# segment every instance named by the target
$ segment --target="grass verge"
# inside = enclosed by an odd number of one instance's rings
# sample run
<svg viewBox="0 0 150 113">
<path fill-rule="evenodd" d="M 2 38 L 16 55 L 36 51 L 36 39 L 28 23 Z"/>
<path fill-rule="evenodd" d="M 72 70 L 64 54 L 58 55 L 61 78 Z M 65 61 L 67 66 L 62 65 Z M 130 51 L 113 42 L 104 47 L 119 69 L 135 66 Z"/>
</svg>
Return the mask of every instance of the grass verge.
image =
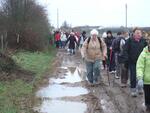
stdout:
<svg viewBox="0 0 150 113">
<path fill-rule="evenodd" d="M 17 80 L 9 82 L 7 81 L 1 81 L 0 84 L 0 113 L 31 113 L 30 108 L 31 107 L 32 107 L 31 103 L 31 99 L 30 99 L 33 95 L 34 94 L 33 89 L 34 89 L 34 85 L 37 81 L 41 80 L 45 72 L 49 69 L 50 69 L 52 62 L 53 61 L 55 57 L 56 51 L 54 50 L 55 51 L 47 52 L 32 52 L 22 51 L 18 52 L 11 57 L 16 61 L 19 66 L 26 70 L 28 70 L 34 72 L 34 81 L 31 83 L 24 82 L 23 80 Z M 21 76 L 20 74 L 19 76 Z"/>
</svg>

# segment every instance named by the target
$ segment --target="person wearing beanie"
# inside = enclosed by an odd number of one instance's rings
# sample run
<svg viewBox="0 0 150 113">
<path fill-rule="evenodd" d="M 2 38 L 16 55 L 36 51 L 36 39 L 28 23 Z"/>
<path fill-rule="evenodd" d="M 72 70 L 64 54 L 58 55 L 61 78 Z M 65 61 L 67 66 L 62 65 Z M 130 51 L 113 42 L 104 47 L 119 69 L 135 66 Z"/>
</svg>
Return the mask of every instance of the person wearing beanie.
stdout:
<svg viewBox="0 0 150 113">
<path fill-rule="evenodd" d="M 102 35 L 102 39 L 104 42 L 107 37 L 107 33 L 105 31 Z M 102 62 L 103 66 L 104 71 L 106 68 L 106 60 L 105 58 Z"/>
<path fill-rule="evenodd" d="M 137 70 L 137 72 L 138 88 L 142 88 L 142 90 L 144 85 L 145 103 L 146 109 L 149 113 L 150 111 L 150 35 L 149 33 L 146 39 L 148 44 L 149 45 L 145 47 L 139 57 L 137 61 L 136 72 Z"/>
<path fill-rule="evenodd" d="M 90 85 L 97 84 L 99 83 L 98 78 L 100 75 L 100 61 L 104 59 L 107 55 L 107 50 L 106 45 L 103 40 L 101 40 L 98 36 L 98 31 L 95 29 L 93 29 L 90 33 L 91 36 L 85 40 L 81 49 L 81 54 L 84 61 L 85 59 L 87 74 L 88 82 Z"/>
<path fill-rule="evenodd" d="M 107 31 L 107 38 L 105 38 L 105 42 L 107 47 L 107 57 L 108 55 L 107 61 L 107 65 L 109 72 L 114 73 L 115 71 L 115 56 L 112 50 L 112 43 L 115 38 L 113 36 L 111 31 Z"/>
</svg>

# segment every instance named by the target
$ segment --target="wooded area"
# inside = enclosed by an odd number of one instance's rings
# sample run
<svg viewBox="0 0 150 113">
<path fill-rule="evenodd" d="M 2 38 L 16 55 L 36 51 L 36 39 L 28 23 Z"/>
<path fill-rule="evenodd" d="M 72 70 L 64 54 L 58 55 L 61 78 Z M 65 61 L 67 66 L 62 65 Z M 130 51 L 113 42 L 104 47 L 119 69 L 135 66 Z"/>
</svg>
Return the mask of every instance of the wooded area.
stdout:
<svg viewBox="0 0 150 113">
<path fill-rule="evenodd" d="M 48 44 L 48 37 L 50 33 L 50 24 L 48 21 L 46 12 L 43 6 L 37 4 L 35 0 L 2 0 L 0 4 L 0 34 L 1 40 L 0 47 L 2 50 L 6 50 L 8 48 L 17 48 L 35 51 L 38 50 L 43 50 Z"/>
</svg>

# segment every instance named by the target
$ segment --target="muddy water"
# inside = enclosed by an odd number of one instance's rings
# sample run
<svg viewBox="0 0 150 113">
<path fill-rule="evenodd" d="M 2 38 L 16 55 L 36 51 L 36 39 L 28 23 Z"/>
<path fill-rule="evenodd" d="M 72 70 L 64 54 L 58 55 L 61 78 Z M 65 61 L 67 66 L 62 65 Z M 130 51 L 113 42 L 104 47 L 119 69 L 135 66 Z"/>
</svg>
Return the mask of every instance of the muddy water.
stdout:
<svg viewBox="0 0 150 113">
<path fill-rule="evenodd" d="M 42 101 L 40 105 L 35 106 L 34 110 L 39 112 L 40 113 L 95 113 L 99 112 L 104 113 L 119 113 L 113 110 L 116 108 L 109 106 L 113 106 L 111 101 L 108 104 L 109 97 L 108 99 L 106 98 L 107 96 L 103 90 L 104 89 L 98 89 L 103 92 L 98 93 L 97 88 L 99 87 L 94 88 L 90 88 L 84 84 L 83 84 L 86 79 L 87 79 L 85 75 L 86 73 L 85 65 L 79 60 L 74 59 L 73 57 L 65 56 L 62 61 L 62 63 L 60 67 L 57 67 L 58 71 L 59 71 L 56 76 L 56 78 L 50 78 L 49 81 L 49 85 L 46 87 L 40 88 L 39 91 L 37 91 L 36 95 L 39 99 L 40 97 Z M 93 94 L 97 91 L 98 95 Z M 99 95 L 100 93 L 101 95 L 101 96 Z M 95 90 L 94 92 L 92 91 Z M 96 110 L 97 112 L 94 111 Z"/>
<path fill-rule="evenodd" d="M 77 102 L 70 102 L 58 100 L 50 100 L 52 101 L 47 100 L 43 102 L 41 107 L 40 108 L 39 110 L 37 107 L 37 111 L 44 113 L 83 113 L 85 112 L 87 108 L 86 109 L 86 104 Z"/>
<path fill-rule="evenodd" d="M 85 94 L 89 93 L 88 92 L 88 90 L 81 87 L 68 87 L 61 85 L 55 84 L 53 85 L 49 85 L 48 87 L 44 88 L 42 88 L 39 92 L 38 90 L 37 94 L 38 97 L 42 97 L 45 98 L 43 97 L 50 98 L 56 98 L 70 96 L 77 96 Z"/>
<path fill-rule="evenodd" d="M 79 101 L 71 101 L 72 99 L 69 101 L 70 100 L 66 97 L 73 98 L 77 98 L 81 96 L 89 93 L 89 91 L 85 88 L 77 86 L 71 87 L 69 85 L 70 84 L 78 83 L 82 81 L 84 81 L 82 76 L 81 75 L 79 68 L 79 66 L 76 67 L 74 64 L 75 63 L 70 63 L 70 65 L 68 65 L 68 67 L 61 66 L 63 67 L 56 67 L 58 68 L 60 72 L 58 76 L 58 78 L 50 78 L 49 83 L 50 84 L 46 87 L 40 88 L 40 89 L 36 94 L 37 97 L 42 99 L 42 104 L 35 107 L 34 110 L 34 111 L 38 111 L 40 113 L 85 113 L 87 109 L 87 104 L 83 102 Z M 68 99 L 66 100 L 62 99 L 60 98 L 64 98 Z M 65 83 L 65 85 L 61 85 L 64 83 Z M 61 71 L 64 70 L 66 71 Z M 66 85 L 67 83 L 68 85 Z"/>
<path fill-rule="evenodd" d="M 55 83 L 59 83 L 57 84 L 64 83 L 70 83 L 81 82 L 82 80 L 81 76 L 79 75 L 78 68 L 74 67 L 68 67 L 68 71 L 69 70 L 65 75 L 64 78 L 52 79 L 51 80 Z"/>
<path fill-rule="evenodd" d="M 56 78 L 50 78 L 49 81 L 49 85 L 45 87 L 41 88 L 37 91 L 36 96 L 41 99 L 41 103 L 36 103 L 39 105 L 35 105 L 34 110 L 34 111 L 38 111 L 40 113 L 143 113 L 142 108 L 142 103 L 144 102 L 143 98 L 145 97 L 138 95 L 137 99 L 130 96 L 130 92 L 129 88 L 122 89 L 120 86 L 120 80 L 115 80 L 114 83 L 112 81 L 114 80 L 114 76 L 109 75 L 111 83 L 109 87 L 108 82 L 108 76 L 106 71 L 102 71 L 101 76 L 102 74 L 102 84 L 94 86 L 95 87 L 91 86 L 85 82 L 86 76 L 85 78 L 86 71 L 85 66 L 81 60 L 80 56 L 71 56 L 61 53 L 57 56 L 62 55 L 64 59 L 61 59 L 61 65 L 58 66 L 60 67 L 56 67 L 56 73 L 54 73 L 55 77 Z"/>
</svg>

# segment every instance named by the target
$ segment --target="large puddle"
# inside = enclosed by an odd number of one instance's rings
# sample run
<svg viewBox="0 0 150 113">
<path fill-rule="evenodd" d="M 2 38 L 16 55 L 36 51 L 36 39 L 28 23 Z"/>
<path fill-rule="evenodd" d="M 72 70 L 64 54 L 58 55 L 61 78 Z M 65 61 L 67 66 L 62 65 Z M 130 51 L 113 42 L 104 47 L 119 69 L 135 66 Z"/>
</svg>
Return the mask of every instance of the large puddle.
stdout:
<svg viewBox="0 0 150 113">
<path fill-rule="evenodd" d="M 35 108 L 35 111 L 37 111 L 41 113 L 83 113 L 85 112 L 87 108 L 86 104 L 77 102 L 70 102 L 57 100 L 53 100 L 51 101 L 47 100 L 43 102 L 40 108 Z"/>
<path fill-rule="evenodd" d="M 67 70 L 67 72 L 60 76 L 60 78 L 55 79 L 54 77 L 52 80 L 51 78 L 48 86 L 40 89 L 36 94 L 37 97 L 42 98 L 42 104 L 39 106 L 34 108 L 34 110 L 39 112 L 40 113 L 85 113 L 86 109 L 87 111 L 87 106 L 85 103 L 77 102 L 73 102 L 69 101 L 61 100 L 61 98 L 66 97 L 64 98 L 71 97 L 73 98 L 84 94 L 88 94 L 89 93 L 88 90 L 82 87 L 69 87 L 65 85 L 62 85 L 62 83 L 72 84 L 77 82 L 81 82 L 83 79 L 78 68 L 79 67 L 73 67 L 69 66 L 71 67 L 59 67 L 60 70 L 63 69 Z"/>
<path fill-rule="evenodd" d="M 75 67 L 68 67 L 67 70 L 68 70 L 68 71 L 63 78 L 53 79 L 49 80 L 52 81 L 54 83 L 60 84 L 63 83 L 73 83 L 80 82 L 85 80 L 85 75 L 84 77 L 83 72 L 82 74 L 78 67 L 77 68 Z M 66 69 L 67 68 L 63 67 L 64 68 Z"/>
<path fill-rule="evenodd" d="M 68 87 L 61 85 L 56 84 L 52 85 L 47 86 L 49 87 L 43 88 L 39 91 L 37 92 L 37 96 L 40 97 L 45 98 L 43 97 L 50 98 L 56 98 L 70 96 L 78 96 L 83 94 L 87 94 L 88 92 L 88 90 L 81 87 Z"/>
</svg>

